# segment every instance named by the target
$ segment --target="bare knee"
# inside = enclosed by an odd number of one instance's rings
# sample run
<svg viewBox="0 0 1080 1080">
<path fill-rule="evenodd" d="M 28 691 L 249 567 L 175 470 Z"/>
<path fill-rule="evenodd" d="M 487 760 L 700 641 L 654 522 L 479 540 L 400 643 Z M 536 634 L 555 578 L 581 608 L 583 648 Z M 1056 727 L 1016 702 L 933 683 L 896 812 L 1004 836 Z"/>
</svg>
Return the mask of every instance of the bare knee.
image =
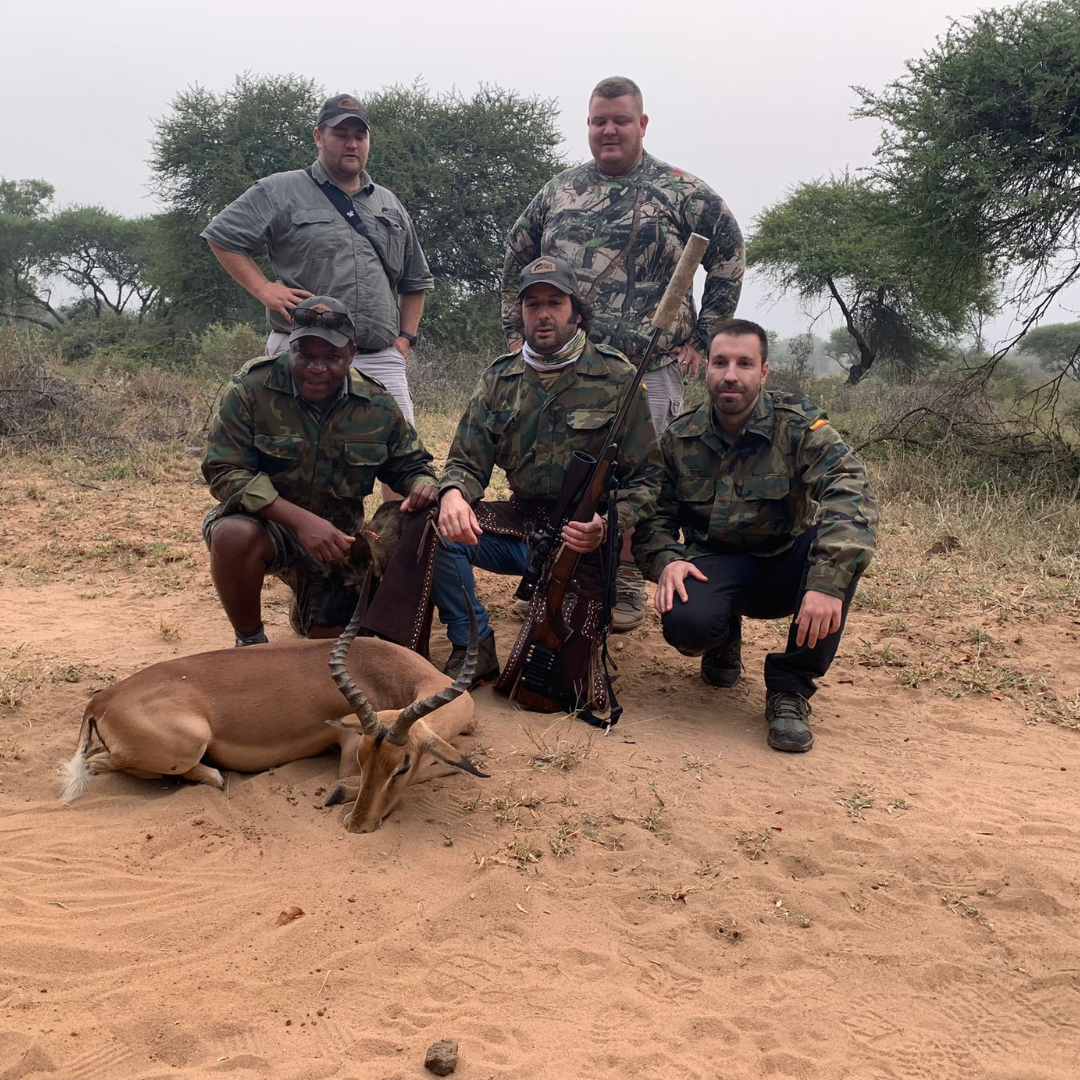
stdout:
<svg viewBox="0 0 1080 1080">
<path fill-rule="evenodd" d="M 273 561 L 274 555 L 273 543 L 265 529 L 259 523 L 244 518 L 227 516 L 214 524 L 210 539 L 211 558 L 230 565 L 258 558 L 267 566 Z"/>
</svg>

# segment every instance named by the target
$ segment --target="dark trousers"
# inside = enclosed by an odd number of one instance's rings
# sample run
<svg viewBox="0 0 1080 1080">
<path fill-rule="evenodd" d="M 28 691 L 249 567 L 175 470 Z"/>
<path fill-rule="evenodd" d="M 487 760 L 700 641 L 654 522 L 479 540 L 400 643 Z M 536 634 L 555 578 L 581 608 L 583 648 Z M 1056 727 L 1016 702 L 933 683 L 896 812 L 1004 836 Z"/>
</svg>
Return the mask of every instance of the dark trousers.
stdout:
<svg viewBox="0 0 1080 1080">
<path fill-rule="evenodd" d="M 673 609 L 661 619 L 665 640 L 685 655 L 698 656 L 725 643 L 738 616 L 770 620 L 798 613 L 805 593 L 809 551 L 817 531 L 815 527 L 799 536 L 790 549 L 770 558 L 735 552 L 706 556 L 694 560 L 694 565 L 709 579 L 706 583 L 687 576 L 685 583 L 688 600 L 684 604 L 676 594 Z M 808 698 L 816 691 L 813 679 L 823 677 L 835 657 L 858 579 L 855 575 L 843 600 L 840 630 L 819 640 L 814 648 L 796 645 L 797 626 L 792 621 L 785 652 L 767 654 L 764 673 L 767 690 L 794 692 Z"/>
</svg>

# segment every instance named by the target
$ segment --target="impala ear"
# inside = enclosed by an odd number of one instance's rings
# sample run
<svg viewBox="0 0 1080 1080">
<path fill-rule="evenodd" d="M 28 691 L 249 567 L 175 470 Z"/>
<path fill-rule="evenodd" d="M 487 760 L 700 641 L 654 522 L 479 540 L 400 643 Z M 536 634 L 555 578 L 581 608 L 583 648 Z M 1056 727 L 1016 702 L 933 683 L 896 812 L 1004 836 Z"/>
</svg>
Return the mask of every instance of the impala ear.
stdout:
<svg viewBox="0 0 1080 1080">
<path fill-rule="evenodd" d="M 356 564 L 365 564 L 372 561 L 372 551 L 369 537 L 366 535 L 364 530 L 360 530 L 355 538 L 351 547 L 351 561 Z"/>
<path fill-rule="evenodd" d="M 480 778 L 489 778 L 490 774 L 482 772 L 466 757 L 451 744 L 432 732 L 424 741 L 424 750 L 446 765 L 456 768 Z"/>
</svg>

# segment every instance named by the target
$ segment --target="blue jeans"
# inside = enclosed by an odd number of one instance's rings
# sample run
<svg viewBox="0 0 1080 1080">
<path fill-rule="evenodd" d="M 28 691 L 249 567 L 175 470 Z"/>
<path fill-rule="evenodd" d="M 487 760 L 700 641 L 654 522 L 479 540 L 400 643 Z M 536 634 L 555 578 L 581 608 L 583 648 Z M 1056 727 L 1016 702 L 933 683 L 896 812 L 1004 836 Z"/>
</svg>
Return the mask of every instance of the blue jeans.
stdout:
<svg viewBox="0 0 1080 1080">
<path fill-rule="evenodd" d="M 432 598 L 441 622 L 447 626 L 449 639 L 453 645 L 467 645 L 469 636 L 468 609 L 462 591 L 463 586 L 476 616 L 479 641 L 491 633 L 487 610 L 476 598 L 473 567 L 504 575 L 520 575 L 525 572 L 527 544 L 516 537 L 483 533 L 477 545 L 461 543 L 438 544 L 432 586 Z"/>
</svg>

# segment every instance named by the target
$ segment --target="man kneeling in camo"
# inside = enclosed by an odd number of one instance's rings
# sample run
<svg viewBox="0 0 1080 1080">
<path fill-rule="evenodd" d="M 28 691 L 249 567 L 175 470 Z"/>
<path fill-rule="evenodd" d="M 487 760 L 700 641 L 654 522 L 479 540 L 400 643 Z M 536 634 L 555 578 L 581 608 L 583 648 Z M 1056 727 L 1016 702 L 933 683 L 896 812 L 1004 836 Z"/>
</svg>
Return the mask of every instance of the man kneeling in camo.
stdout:
<svg viewBox="0 0 1080 1080">
<path fill-rule="evenodd" d="M 672 422 L 660 440 L 665 470 L 655 516 L 638 526 L 633 553 L 657 585 L 654 605 L 662 617 L 664 638 L 685 655 L 700 656 L 703 680 L 724 689 L 736 685 L 741 675 L 741 616 L 771 620 L 795 613 L 784 652 L 768 654 L 765 663 L 766 705 L 770 747 L 801 753 L 814 745 L 808 720 L 815 679 L 825 675 L 837 651 L 846 615 L 859 579 L 873 555 L 878 509 L 865 470 L 817 407 L 802 399 L 764 390 L 768 369 L 766 331 L 748 320 L 732 320 L 720 326 L 711 339 L 705 379 L 710 400 Z"/>
</svg>

